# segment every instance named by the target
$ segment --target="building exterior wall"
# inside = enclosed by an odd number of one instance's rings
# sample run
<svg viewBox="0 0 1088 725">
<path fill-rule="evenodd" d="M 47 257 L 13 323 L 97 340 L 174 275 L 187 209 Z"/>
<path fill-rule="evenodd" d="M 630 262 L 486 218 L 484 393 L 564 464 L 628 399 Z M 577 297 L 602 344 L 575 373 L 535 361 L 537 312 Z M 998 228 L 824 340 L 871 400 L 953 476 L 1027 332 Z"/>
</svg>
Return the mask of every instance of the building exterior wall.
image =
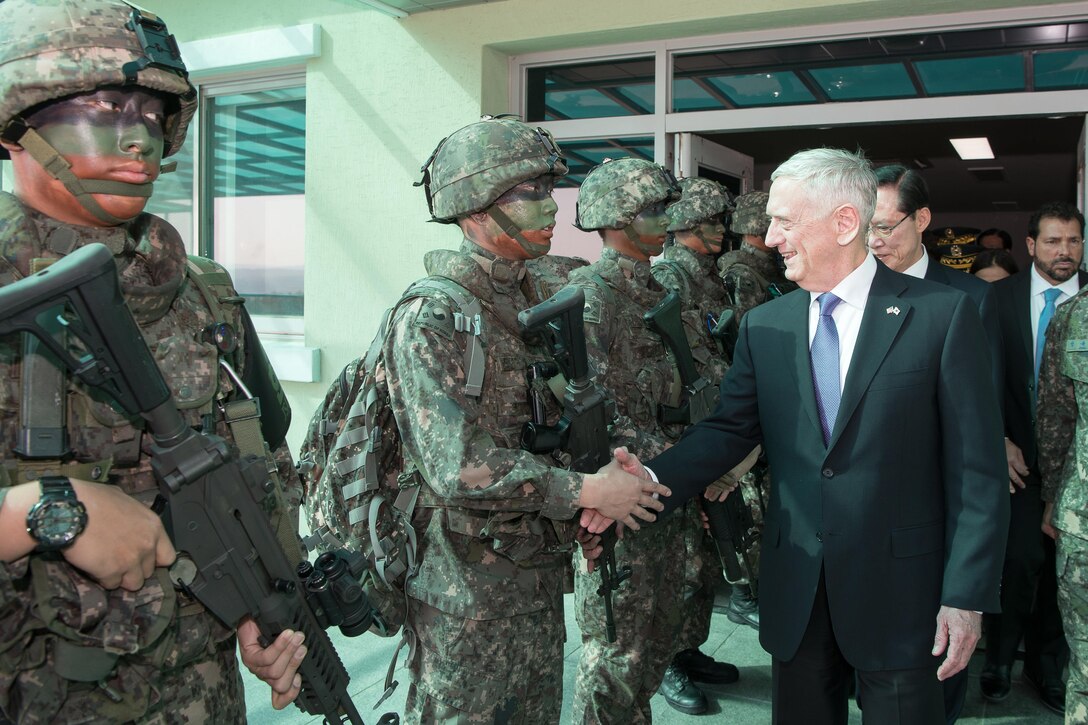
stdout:
<svg viewBox="0 0 1088 725">
<path fill-rule="evenodd" d="M 312 412 L 332 379 L 350 359 L 365 352 L 383 311 L 411 281 L 422 274 L 422 254 L 431 249 L 458 245 L 458 229 L 430 223 L 422 190 L 411 185 L 420 178 L 419 168 L 442 137 L 486 113 L 509 112 L 509 59 L 517 54 L 601 44 L 781 28 L 815 24 L 1045 4 L 1028 0 L 836 0 L 692 0 L 670 3 L 641 0 L 507 0 L 421 13 L 398 21 L 352 0 L 143 0 L 145 6 L 162 16 L 181 43 L 261 29 L 316 22 L 322 28 L 321 55 L 306 63 L 306 345 L 321 349 L 321 383 L 285 385 L 295 418 L 288 441 L 296 448 Z"/>
</svg>

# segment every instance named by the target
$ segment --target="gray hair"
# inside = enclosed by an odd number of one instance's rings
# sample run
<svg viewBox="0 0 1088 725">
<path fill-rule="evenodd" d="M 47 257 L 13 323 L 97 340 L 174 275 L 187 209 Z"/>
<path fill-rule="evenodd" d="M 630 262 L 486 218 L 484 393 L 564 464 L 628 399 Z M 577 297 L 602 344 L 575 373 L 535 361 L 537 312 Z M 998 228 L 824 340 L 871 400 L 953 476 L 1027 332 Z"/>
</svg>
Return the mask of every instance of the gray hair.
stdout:
<svg viewBox="0 0 1088 725">
<path fill-rule="evenodd" d="M 849 203 L 857 209 L 860 219 L 859 235 L 864 238 L 875 209 L 877 194 L 877 180 L 871 164 L 860 151 L 855 154 L 841 149 L 817 148 L 798 152 L 783 163 L 772 173 L 771 179 L 788 178 L 802 183 L 809 198 L 828 210 L 843 203 Z"/>
</svg>

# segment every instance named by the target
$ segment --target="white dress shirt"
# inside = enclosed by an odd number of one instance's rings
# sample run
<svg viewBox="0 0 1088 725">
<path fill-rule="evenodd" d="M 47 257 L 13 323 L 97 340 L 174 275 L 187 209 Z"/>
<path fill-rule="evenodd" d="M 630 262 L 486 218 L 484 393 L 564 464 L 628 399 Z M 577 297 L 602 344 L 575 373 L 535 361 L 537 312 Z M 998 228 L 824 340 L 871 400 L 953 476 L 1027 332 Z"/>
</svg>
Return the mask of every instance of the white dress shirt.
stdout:
<svg viewBox="0 0 1088 725">
<path fill-rule="evenodd" d="M 1043 278 L 1032 263 L 1030 271 L 1031 278 L 1030 301 L 1031 306 L 1030 317 L 1032 333 L 1032 350 L 1036 349 L 1038 334 L 1039 318 L 1045 305 L 1045 291 L 1055 287 L 1061 291 L 1056 301 L 1056 306 L 1061 304 L 1076 294 L 1080 290 L 1079 279 L 1079 270 L 1068 280 L 1055 286 Z"/>
<path fill-rule="evenodd" d="M 928 253 L 923 249 L 922 257 L 902 273 L 919 279 L 924 279 L 930 262 Z"/>
<path fill-rule="evenodd" d="M 842 391 L 856 344 L 871 286 L 877 270 L 877 260 L 873 255 L 867 254 L 865 260 L 852 272 L 830 291 L 842 301 L 832 312 L 839 338 L 840 370 L 840 392 Z M 820 305 L 817 299 L 821 293 L 810 292 L 808 340 L 810 349 L 819 319 Z"/>
</svg>

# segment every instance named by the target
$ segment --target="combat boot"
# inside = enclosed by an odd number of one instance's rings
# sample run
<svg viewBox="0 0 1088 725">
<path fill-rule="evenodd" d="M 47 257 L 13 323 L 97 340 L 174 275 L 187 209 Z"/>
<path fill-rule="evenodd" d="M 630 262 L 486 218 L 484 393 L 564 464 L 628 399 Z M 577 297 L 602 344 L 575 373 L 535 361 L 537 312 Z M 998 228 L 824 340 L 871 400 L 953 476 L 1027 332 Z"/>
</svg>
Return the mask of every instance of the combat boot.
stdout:
<svg viewBox="0 0 1088 725">
<path fill-rule="evenodd" d="M 759 631 L 759 617 L 758 600 L 752 597 L 748 586 L 733 586 L 726 613 L 728 619 L 736 623 L 750 626 Z"/>
<path fill-rule="evenodd" d="M 680 651 L 673 659 L 672 666 L 682 669 L 687 675 L 690 680 L 696 683 L 715 684 L 730 684 L 736 682 L 739 678 L 739 671 L 735 665 L 724 662 L 719 662 L 695 648 Z"/>
<path fill-rule="evenodd" d="M 663 695 L 667 703 L 673 708 L 686 714 L 697 715 L 705 713 L 708 708 L 708 702 L 706 696 L 691 680 L 682 667 L 677 666 L 675 661 L 667 668 L 658 691 Z"/>
</svg>

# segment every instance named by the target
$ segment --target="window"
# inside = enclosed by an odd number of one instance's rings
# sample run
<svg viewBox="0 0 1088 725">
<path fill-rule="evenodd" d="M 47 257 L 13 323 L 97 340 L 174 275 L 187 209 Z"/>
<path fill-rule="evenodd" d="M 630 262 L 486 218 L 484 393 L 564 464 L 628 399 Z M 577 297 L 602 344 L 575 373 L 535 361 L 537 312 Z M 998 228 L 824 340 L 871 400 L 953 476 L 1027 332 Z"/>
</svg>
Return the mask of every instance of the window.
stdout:
<svg viewBox="0 0 1088 725">
<path fill-rule="evenodd" d="M 300 73 L 272 78 L 201 86 L 200 108 L 185 148 L 177 154 L 178 170 L 158 181 L 149 210 L 164 217 L 178 228 L 189 250 L 215 259 L 230 272 L 263 338 L 276 335 L 288 338 L 301 335 L 304 309 L 305 167 L 305 85 Z"/>
</svg>

